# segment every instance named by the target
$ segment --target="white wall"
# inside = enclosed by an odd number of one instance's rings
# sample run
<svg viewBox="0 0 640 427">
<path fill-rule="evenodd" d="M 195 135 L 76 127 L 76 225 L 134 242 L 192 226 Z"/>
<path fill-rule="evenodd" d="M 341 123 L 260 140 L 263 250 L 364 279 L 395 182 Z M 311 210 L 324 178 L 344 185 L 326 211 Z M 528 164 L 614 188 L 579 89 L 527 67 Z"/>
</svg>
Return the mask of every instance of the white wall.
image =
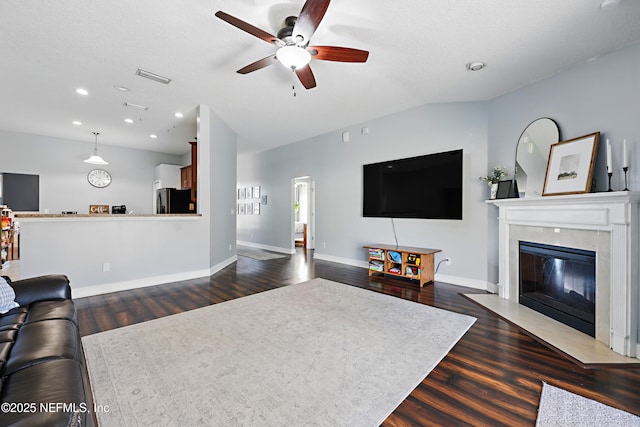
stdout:
<svg viewBox="0 0 640 427">
<path fill-rule="evenodd" d="M 235 213 L 231 211 L 235 205 L 236 135 L 209 111 L 209 107 L 201 106 L 199 112 L 202 116 L 198 130 L 198 210 L 201 216 L 181 217 L 150 216 L 141 218 L 132 216 L 92 218 L 21 219 L 21 255 L 20 268 L 22 277 L 53 273 L 67 274 L 71 280 L 74 297 L 79 297 L 120 290 L 208 276 L 235 260 Z M 181 156 L 168 156 L 133 150 L 103 150 L 100 146 L 100 154 L 113 164 L 114 183 L 110 187 L 117 189 L 117 197 L 124 199 L 128 207 L 151 205 L 151 188 L 155 164 L 173 162 L 180 164 Z M 47 157 L 55 159 L 60 151 L 71 152 L 76 148 L 77 157 L 74 161 L 48 162 L 42 160 L 34 164 L 24 161 L 19 172 L 40 174 L 41 183 L 53 181 L 56 185 L 47 186 L 48 200 L 52 203 L 67 192 L 60 175 L 67 175 L 72 183 L 69 200 L 81 199 L 94 192 L 84 189 L 89 186 L 81 166 L 84 152 L 72 143 L 58 141 Z M 19 154 L 28 158 L 38 151 L 46 138 L 29 135 L 17 135 L 33 152 L 25 148 Z M 130 182 L 116 186 L 117 180 L 130 173 Z M 100 203 L 110 204 L 106 194 L 101 194 Z M 149 169 L 138 174 L 128 169 Z M 89 203 L 82 199 L 77 210 L 83 212 L 79 207 Z M 16 149 L 9 153 L 17 157 Z M 59 209 L 68 210 L 66 204 Z"/>
<path fill-rule="evenodd" d="M 208 240 L 202 238 L 208 231 L 209 225 L 203 217 L 179 218 L 146 217 L 142 218 L 125 216 L 117 218 L 66 218 L 42 220 L 21 219 L 21 249 L 20 272 L 22 278 L 54 273 L 66 274 L 71 282 L 74 297 L 79 297 L 156 284 L 189 279 L 209 275 Z M 103 267 L 106 262 L 108 271 Z"/>
<path fill-rule="evenodd" d="M 182 157 L 178 156 L 148 151 L 129 149 L 99 144 L 99 154 L 110 163 L 104 166 L 91 165 L 83 162 L 93 151 L 93 142 L 83 142 L 59 139 L 50 137 L 4 131 L 0 131 L 0 172 L 35 174 L 40 175 L 40 212 L 59 213 L 63 211 L 76 211 L 80 213 L 89 213 L 89 204 L 120 205 L 125 204 L 128 210 L 132 210 L 136 213 L 152 213 L 152 185 L 154 178 L 154 167 L 160 163 L 180 164 Z M 88 182 L 87 177 L 88 172 L 96 168 L 105 169 L 111 173 L 113 181 L 110 186 L 100 189 L 92 187 Z M 185 140 L 185 151 L 190 145 Z"/>
<path fill-rule="evenodd" d="M 441 279 L 446 277 L 448 281 L 485 288 L 487 275 L 486 241 L 487 205 L 483 202 L 488 196 L 489 188 L 477 178 L 487 173 L 487 105 L 483 103 L 429 105 L 370 121 L 293 144 L 259 153 L 238 156 L 238 186 L 261 185 L 262 194 L 268 196 L 268 204 L 261 207 L 261 216 L 238 216 L 238 240 L 264 246 L 275 247 L 285 251 L 293 249 L 292 223 L 293 219 L 292 196 L 292 178 L 310 175 L 315 182 L 316 220 L 315 257 L 359 265 L 366 265 L 367 254 L 361 245 L 373 243 L 395 243 L 390 218 L 362 218 L 362 164 L 439 152 L 462 148 L 464 153 L 463 221 L 439 220 L 395 219 L 399 245 L 443 249 L 442 253 L 436 255 L 436 261 L 450 256 L 453 265 L 440 267 Z M 350 142 L 342 143 L 342 131 L 350 131 Z M 361 127 L 369 127 L 369 134 L 361 135 Z"/>
</svg>

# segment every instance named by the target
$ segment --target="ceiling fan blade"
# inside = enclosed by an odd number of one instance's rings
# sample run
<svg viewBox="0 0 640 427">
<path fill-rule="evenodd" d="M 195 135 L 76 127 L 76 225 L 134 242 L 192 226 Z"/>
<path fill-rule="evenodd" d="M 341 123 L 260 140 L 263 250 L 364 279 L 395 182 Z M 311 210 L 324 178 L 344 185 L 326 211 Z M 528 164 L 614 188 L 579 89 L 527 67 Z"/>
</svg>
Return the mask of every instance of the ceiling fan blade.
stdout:
<svg viewBox="0 0 640 427">
<path fill-rule="evenodd" d="M 237 73 L 242 74 L 246 74 L 266 67 L 277 62 L 278 62 L 275 55 L 270 56 L 266 57 L 244 67 L 238 70 Z"/>
<path fill-rule="evenodd" d="M 313 59 L 322 60 L 342 62 L 356 62 L 361 63 L 367 61 L 369 55 L 368 51 L 350 48 L 334 46 L 311 46 L 306 49 L 311 53 Z"/>
<path fill-rule="evenodd" d="M 271 44 L 280 44 L 281 42 L 277 37 L 246 22 L 228 14 L 221 11 L 215 12 L 215 16 L 232 25 L 242 30 Z"/>
<path fill-rule="evenodd" d="M 296 21 L 293 31 L 293 38 L 296 43 L 303 45 L 309 42 L 310 38 L 314 34 L 324 15 L 329 5 L 330 0 L 307 0 L 302 9 Z M 300 40 L 298 36 L 303 37 Z"/>
<path fill-rule="evenodd" d="M 297 76 L 302 84 L 306 89 L 311 89 L 316 87 L 316 83 L 315 78 L 313 74 L 309 65 L 308 65 L 300 69 L 296 69 L 295 72 Z"/>
</svg>

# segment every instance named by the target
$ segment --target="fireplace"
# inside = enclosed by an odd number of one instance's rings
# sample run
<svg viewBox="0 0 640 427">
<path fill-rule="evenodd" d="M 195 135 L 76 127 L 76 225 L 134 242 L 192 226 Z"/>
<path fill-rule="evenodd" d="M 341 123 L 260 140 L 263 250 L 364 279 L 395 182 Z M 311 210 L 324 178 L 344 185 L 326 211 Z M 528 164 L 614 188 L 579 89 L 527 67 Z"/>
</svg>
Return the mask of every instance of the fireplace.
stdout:
<svg viewBox="0 0 640 427">
<path fill-rule="evenodd" d="M 594 251 L 523 241 L 519 241 L 519 302 L 524 305 L 589 335 L 595 337 L 596 275 L 596 255 Z"/>
<path fill-rule="evenodd" d="M 520 259 L 519 242 L 531 242 L 595 252 L 595 301 L 595 340 L 606 345 L 618 354 L 640 359 L 640 265 L 637 261 L 640 257 L 640 192 L 621 191 L 534 198 L 504 199 L 489 201 L 499 207 L 499 228 L 498 233 L 499 255 L 499 281 L 496 287 L 500 297 L 519 306 Z"/>
</svg>

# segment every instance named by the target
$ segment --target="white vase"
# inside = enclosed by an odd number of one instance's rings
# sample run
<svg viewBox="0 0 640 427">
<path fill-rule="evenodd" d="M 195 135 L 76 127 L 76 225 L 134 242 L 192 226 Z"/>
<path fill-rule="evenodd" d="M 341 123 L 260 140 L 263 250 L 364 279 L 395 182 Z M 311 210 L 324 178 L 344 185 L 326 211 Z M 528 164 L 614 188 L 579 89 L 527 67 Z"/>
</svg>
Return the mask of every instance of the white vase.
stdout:
<svg viewBox="0 0 640 427">
<path fill-rule="evenodd" d="M 490 198 L 491 200 L 496 199 L 497 194 L 498 184 L 496 183 L 492 183 L 490 186 Z"/>
</svg>

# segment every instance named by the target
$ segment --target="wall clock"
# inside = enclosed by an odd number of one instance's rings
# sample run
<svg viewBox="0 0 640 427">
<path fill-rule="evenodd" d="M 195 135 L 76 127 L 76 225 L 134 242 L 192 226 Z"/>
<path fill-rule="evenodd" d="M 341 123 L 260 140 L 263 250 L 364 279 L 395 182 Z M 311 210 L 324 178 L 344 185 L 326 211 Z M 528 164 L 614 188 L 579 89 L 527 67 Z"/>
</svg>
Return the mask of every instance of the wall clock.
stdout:
<svg viewBox="0 0 640 427">
<path fill-rule="evenodd" d="M 102 188 L 106 187 L 111 184 L 112 178 L 110 173 L 105 170 L 101 169 L 94 169 L 89 172 L 87 178 L 91 185 L 97 188 Z"/>
</svg>

